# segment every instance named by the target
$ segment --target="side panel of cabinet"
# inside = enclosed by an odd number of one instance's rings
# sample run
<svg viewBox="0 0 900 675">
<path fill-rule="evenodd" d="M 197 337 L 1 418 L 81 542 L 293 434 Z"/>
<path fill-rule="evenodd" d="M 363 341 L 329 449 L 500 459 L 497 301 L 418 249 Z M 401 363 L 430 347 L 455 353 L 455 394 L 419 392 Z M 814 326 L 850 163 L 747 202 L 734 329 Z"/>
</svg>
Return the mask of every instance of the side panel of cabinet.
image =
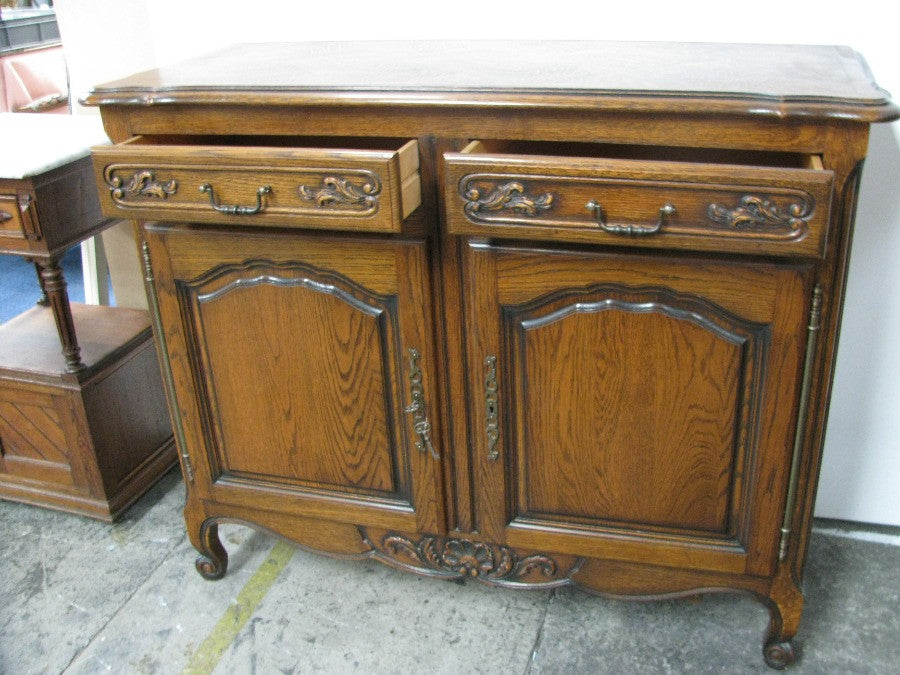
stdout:
<svg viewBox="0 0 900 675">
<path fill-rule="evenodd" d="M 638 256 L 542 251 L 474 246 L 469 249 L 469 387 L 484 394 L 471 409 L 478 481 L 479 529 L 496 541 L 581 555 L 739 573 L 770 574 L 774 565 L 796 419 L 810 286 L 805 267 L 734 262 L 682 261 Z"/>
<path fill-rule="evenodd" d="M 441 482 L 437 429 L 430 432 L 434 451 L 419 452 L 410 406 L 412 370 L 420 371 L 425 403 L 434 402 L 429 290 L 424 245 L 418 242 L 366 241 L 288 234 L 203 230 L 180 227 L 146 226 L 144 233 L 150 248 L 162 319 L 198 497 L 205 500 L 380 526 L 441 531 L 443 526 Z"/>
</svg>

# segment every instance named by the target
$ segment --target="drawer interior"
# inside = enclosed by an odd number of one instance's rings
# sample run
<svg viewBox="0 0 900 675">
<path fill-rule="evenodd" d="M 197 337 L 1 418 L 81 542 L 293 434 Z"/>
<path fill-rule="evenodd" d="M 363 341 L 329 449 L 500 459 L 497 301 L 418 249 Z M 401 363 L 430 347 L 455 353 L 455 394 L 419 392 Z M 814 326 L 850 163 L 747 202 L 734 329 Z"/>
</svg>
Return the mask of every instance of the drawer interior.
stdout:
<svg viewBox="0 0 900 675">
<path fill-rule="evenodd" d="M 822 157 L 815 154 L 710 148 L 563 142 L 519 141 L 481 139 L 473 140 L 462 150 L 461 154 L 479 155 L 483 154 L 558 157 L 675 162 L 700 164 L 823 170 Z"/>
<path fill-rule="evenodd" d="M 397 153 L 399 161 L 401 177 L 405 178 L 419 169 L 418 141 L 407 139 L 371 137 L 282 136 L 184 135 L 137 135 L 118 145 L 122 147 L 163 146 L 171 147 L 190 146 L 218 148 L 298 149 L 314 152 L 321 150 L 331 154 L 368 152 L 379 153 Z"/>
</svg>

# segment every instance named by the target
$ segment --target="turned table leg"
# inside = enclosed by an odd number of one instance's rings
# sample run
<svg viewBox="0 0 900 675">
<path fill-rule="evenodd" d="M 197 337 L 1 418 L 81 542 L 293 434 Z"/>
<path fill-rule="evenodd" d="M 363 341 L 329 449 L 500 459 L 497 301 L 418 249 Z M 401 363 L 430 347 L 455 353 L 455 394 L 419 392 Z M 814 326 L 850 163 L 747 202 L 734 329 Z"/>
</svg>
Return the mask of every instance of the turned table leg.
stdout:
<svg viewBox="0 0 900 675">
<path fill-rule="evenodd" d="M 37 300 L 36 304 L 40 306 L 49 306 L 50 302 L 46 291 L 44 287 L 44 283 L 41 272 L 41 267 L 38 263 L 34 262 L 34 266 L 36 271 L 39 285 L 41 292 L 41 297 Z"/>
<path fill-rule="evenodd" d="M 49 303 L 54 316 L 66 364 L 66 371 L 72 373 L 78 372 L 86 368 L 80 357 L 80 348 L 77 342 L 76 334 L 67 292 L 67 286 L 62 269 L 56 259 L 52 259 L 45 261 L 39 261 L 37 265 L 40 271 L 39 276 L 42 282 L 42 289 Z"/>
</svg>

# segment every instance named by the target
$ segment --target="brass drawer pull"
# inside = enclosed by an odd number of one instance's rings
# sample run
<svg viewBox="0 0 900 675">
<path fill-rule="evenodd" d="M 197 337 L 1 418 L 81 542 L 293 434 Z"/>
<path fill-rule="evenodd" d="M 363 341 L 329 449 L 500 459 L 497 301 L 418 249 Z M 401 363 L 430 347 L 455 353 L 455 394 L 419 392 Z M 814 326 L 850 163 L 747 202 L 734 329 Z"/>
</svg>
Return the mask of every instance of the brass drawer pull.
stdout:
<svg viewBox="0 0 900 675">
<path fill-rule="evenodd" d="M 221 205 L 216 203 L 213 187 L 208 183 L 204 183 L 199 188 L 200 193 L 208 193 L 211 207 L 217 212 L 229 215 L 254 215 L 264 211 L 264 207 L 262 199 L 265 195 L 271 194 L 272 190 L 268 185 L 260 187 L 256 192 L 256 207 L 236 205 Z"/>
<path fill-rule="evenodd" d="M 497 357 L 493 355 L 488 355 L 485 360 L 487 371 L 485 379 L 485 400 L 486 414 L 485 431 L 488 443 L 488 453 L 487 457 L 489 461 L 496 461 L 499 457 L 499 452 L 496 447 L 499 437 L 498 406 L 498 386 L 496 376 L 496 363 Z"/>
<path fill-rule="evenodd" d="M 422 384 L 422 372 L 418 363 L 420 356 L 419 350 L 409 347 L 409 376 L 411 404 L 403 411 L 413 416 L 414 424 L 414 430 L 419 439 L 415 444 L 418 450 L 423 453 L 428 452 L 436 459 L 441 458 L 433 445 L 430 436 L 430 424 L 427 418 L 424 391 Z"/>
<path fill-rule="evenodd" d="M 593 199 L 586 204 L 586 208 L 593 211 L 599 225 L 604 231 L 612 234 L 632 236 L 643 236 L 655 234 L 660 232 L 667 218 L 675 214 L 677 209 L 670 203 L 667 203 L 660 208 L 658 221 L 653 225 L 644 226 L 640 225 L 608 224 L 606 221 L 602 206 Z"/>
</svg>

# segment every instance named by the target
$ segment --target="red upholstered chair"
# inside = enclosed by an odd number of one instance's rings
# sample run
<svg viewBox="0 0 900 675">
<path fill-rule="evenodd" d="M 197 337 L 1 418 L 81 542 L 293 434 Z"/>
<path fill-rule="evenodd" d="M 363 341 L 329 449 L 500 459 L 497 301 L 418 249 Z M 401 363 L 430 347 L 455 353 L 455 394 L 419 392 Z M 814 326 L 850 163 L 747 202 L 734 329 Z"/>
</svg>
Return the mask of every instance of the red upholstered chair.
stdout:
<svg viewBox="0 0 900 675">
<path fill-rule="evenodd" d="M 62 47 L 56 46 L 45 49 L 39 49 L 16 53 L 0 57 L 0 112 L 44 112 L 69 113 L 67 74 Z"/>
</svg>

